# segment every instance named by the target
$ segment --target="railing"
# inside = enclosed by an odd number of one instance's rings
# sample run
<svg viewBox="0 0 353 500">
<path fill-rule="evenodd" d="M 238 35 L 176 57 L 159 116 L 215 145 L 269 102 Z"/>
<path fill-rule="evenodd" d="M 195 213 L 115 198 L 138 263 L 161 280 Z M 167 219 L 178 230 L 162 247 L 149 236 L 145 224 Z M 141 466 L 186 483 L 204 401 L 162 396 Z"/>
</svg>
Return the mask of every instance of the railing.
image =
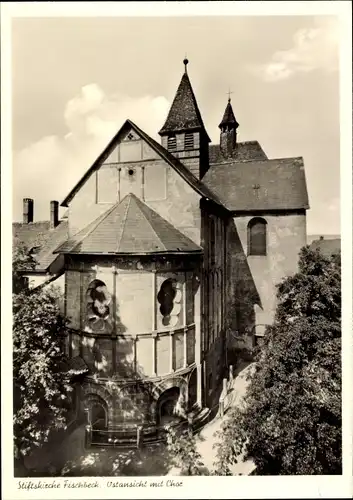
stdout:
<svg viewBox="0 0 353 500">
<path fill-rule="evenodd" d="M 143 442 L 143 427 L 138 425 L 132 428 L 108 430 L 102 429 L 94 429 L 89 423 L 85 429 L 85 442 L 86 448 L 103 446 L 107 447 L 118 447 L 139 448 Z"/>
</svg>

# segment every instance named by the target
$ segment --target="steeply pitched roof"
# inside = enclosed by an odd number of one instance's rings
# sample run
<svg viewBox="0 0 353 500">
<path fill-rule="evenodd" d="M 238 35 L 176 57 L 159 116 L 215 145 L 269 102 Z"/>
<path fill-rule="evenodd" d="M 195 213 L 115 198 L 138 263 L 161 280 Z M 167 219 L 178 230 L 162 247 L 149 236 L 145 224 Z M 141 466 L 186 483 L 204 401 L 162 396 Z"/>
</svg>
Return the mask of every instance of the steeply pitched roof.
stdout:
<svg viewBox="0 0 353 500">
<path fill-rule="evenodd" d="M 266 160 L 268 158 L 257 141 L 247 141 L 245 142 L 238 142 L 232 156 L 232 159 L 237 162 L 250 161 Z M 230 161 L 229 156 L 225 157 L 222 155 L 219 144 L 210 144 L 209 147 L 209 160 L 210 164 L 215 164 L 222 163 Z"/>
<path fill-rule="evenodd" d="M 120 139 L 127 130 L 132 128 L 140 137 L 170 165 L 176 170 L 179 174 L 197 193 L 206 198 L 207 198 L 220 205 L 221 203 L 215 194 L 192 174 L 190 170 L 175 157 L 130 120 L 126 120 L 126 121 L 118 132 L 82 178 L 73 188 L 61 204 L 63 206 L 67 206 L 77 192 L 95 170 L 98 169 L 101 164 L 109 155 L 119 142 Z"/>
<path fill-rule="evenodd" d="M 233 125 L 233 129 L 238 127 L 239 125 L 235 117 L 232 107 L 230 99 L 229 99 L 221 122 L 218 128 L 222 128 L 224 126 L 229 125 Z"/>
<path fill-rule="evenodd" d="M 187 72 L 185 70 L 170 109 L 165 123 L 159 132 L 160 135 L 172 132 L 201 129 L 205 129 L 201 115 Z"/>
<path fill-rule="evenodd" d="M 50 221 L 44 221 L 29 223 L 13 223 L 13 245 L 15 246 L 22 242 L 30 250 L 34 250 L 35 257 L 38 262 L 35 270 L 39 272 L 47 270 L 57 257 L 53 252 L 61 242 L 66 240 L 68 232 L 68 220 L 62 220 L 55 229 L 50 229 Z"/>
<path fill-rule="evenodd" d="M 318 249 L 324 256 L 329 257 L 334 254 L 339 253 L 341 248 L 341 240 L 340 238 L 330 239 L 321 238 L 316 240 L 315 240 L 311 243 L 310 248 L 314 250 Z"/>
<path fill-rule="evenodd" d="M 202 180 L 210 189 L 216 193 L 228 210 L 233 211 L 278 210 L 305 209 L 309 208 L 303 160 L 299 157 L 240 163 L 234 162 L 212 165 Z"/>
<path fill-rule="evenodd" d="M 116 204 L 81 231 L 56 249 L 55 253 L 117 254 L 180 253 L 200 252 L 202 249 L 133 194 L 127 194 L 121 202 Z"/>
</svg>

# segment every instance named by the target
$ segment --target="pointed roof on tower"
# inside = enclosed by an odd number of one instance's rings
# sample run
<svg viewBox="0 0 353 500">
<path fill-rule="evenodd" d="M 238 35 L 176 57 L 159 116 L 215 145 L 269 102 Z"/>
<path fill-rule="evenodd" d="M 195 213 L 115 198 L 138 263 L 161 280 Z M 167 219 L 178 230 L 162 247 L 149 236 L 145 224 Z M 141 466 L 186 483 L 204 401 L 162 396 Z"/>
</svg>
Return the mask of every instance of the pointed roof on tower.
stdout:
<svg viewBox="0 0 353 500">
<path fill-rule="evenodd" d="M 200 252 L 203 250 L 189 238 L 149 207 L 132 193 L 130 193 L 90 224 L 56 249 L 54 253 L 83 254 L 133 254 L 186 253 Z"/>
<path fill-rule="evenodd" d="M 239 124 L 236 119 L 233 111 L 231 103 L 231 99 L 229 98 L 221 123 L 219 124 L 219 128 L 224 128 L 222 127 L 232 125 L 233 128 L 238 128 Z"/>
<path fill-rule="evenodd" d="M 189 130 L 203 129 L 207 136 L 208 137 L 191 84 L 187 71 L 188 60 L 184 59 L 185 70 L 175 96 L 165 123 L 159 133 L 161 135 L 165 135 L 172 132 L 179 132 Z"/>
</svg>

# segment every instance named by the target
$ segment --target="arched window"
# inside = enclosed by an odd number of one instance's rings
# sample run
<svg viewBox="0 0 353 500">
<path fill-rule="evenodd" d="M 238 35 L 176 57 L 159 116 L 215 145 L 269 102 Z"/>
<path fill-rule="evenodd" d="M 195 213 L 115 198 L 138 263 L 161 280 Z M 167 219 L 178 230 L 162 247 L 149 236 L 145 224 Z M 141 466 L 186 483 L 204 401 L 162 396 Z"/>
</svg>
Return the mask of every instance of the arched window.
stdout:
<svg viewBox="0 0 353 500">
<path fill-rule="evenodd" d="M 105 408 L 99 403 L 94 403 L 91 408 L 91 424 L 93 428 L 93 429 L 102 430 L 106 428 L 106 424 L 107 418 Z"/>
<path fill-rule="evenodd" d="M 93 280 L 87 289 L 86 300 L 87 307 L 86 326 L 85 330 L 94 333 L 110 333 L 112 328 L 111 315 L 111 297 L 104 282 L 100 280 Z"/>
<path fill-rule="evenodd" d="M 106 428 L 108 423 L 108 409 L 106 401 L 97 394 L 88 394 L 85 398 L 84 402 L 85 404 L 86 410 L 88 413 L 88 420 L 89 422 L 95 430 L 101 430 Z"/>
<path fill-rule="evenodd" d="M 266 236 L 267 228 L 266 230 L 267 222 L 262 218 L 254 218 L 249 221 L 248 226 L 248 255 L 266 256 L 267 252 L 267 247 Z"/>
<path fill-rule="evenodd" d="M 162 284 L 158 293 L 157 298 L 160 305 L 159 310 L 162 316 L 162 322 L 163 326 L 169 326 L 173 327 L 176 326 L 181 309 L 181 301 L 182 297 L 181 284 L 176 280 L 171 278 L 167 278 Z"/>
</svg>

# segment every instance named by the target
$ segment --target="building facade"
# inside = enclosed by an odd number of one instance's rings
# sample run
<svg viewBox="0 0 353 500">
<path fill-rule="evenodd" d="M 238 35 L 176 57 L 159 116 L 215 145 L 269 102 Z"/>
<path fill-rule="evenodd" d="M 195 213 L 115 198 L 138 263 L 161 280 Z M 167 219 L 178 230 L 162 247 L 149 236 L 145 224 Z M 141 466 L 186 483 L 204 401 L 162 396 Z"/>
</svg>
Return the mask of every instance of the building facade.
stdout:
<svg viewBox="0 0 353 500">
<path fill-rule="evenodd" d="M 62 203 L 67 208 L 66 237 L 50 253 L 54 262 L 60 262 L 65 279 L 65 313 L 70 321 L 70 333 L 65 341 L 69 358 L 84 361 L 87 368 L 85 377 L 77 384 L 79 414 L 86 414 L 91 426 L 105 443 L 142 430 L 146 439 L 154 439 L 166 423 L 192 415 L 194 419 L 217 404 L 222 380 L 233 349 L 239 342 L 250 344 L 272 321 L 276 303 L 276 284 L 284 277 L 296 271 L 299 249 L 306 244 L 306 214 L 308 199 L 302 158 L 268 159 L 257 141 L 237 142 L 238 124 L 229 99 L 220 126 L 220 144 L 211 145 L 190 81 L 185 60 L 185 69 L 165 123 L 159 132 L 161 139 L 159 144 L 131 121 L 127 121 Z"/>
</svg>

